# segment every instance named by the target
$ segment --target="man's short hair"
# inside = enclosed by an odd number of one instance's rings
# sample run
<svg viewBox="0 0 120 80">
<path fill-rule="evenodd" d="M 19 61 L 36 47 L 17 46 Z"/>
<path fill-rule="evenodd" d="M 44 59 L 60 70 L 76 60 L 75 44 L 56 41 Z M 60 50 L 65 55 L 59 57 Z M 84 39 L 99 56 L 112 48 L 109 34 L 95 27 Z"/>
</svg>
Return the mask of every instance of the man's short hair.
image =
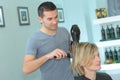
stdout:
<svg viewBox="0 0 120 80">
<path fill-rule="evenodd" d="M 38 10 L 38 16 L 43 17 L 44 15 L 44 13 L 43 15 L 44 11 L 51 11 L 56 10 L 56 5 L 52 2 L 46 1 L 48 2 L 43 2 L 43 3 L 39 5 Z"/>
</svg>

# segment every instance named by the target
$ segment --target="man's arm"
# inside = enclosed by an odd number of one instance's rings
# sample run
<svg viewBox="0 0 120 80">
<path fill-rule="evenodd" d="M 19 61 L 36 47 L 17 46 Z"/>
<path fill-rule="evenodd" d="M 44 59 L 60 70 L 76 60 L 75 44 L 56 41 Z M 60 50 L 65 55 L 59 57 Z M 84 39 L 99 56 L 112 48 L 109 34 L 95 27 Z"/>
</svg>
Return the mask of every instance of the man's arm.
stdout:
<svg viewBox="0 0 120 80">
<path fill-rule="evenodd" d="M 35 71 L 43 65 L 46 61 L 55 57 L 56 56 L 55 60 L 56 59 L 61 59 L 67 56 L 67 55 L 63 50 L 59 49 L 55 49 L 55 50 L 37 59 L 36 60 L 35 56 L 31 55 L 26 55 L 24 59 L 23 67 L 23 71 L 26 75 L 27 74 L 31 73 Z"/>
<path fill-rule="evenodd" d="M 46 55 L 37 59 L 32 55 L 26 55 L 24 59 L 23 66 L 23 71 L 26 75 L 27 74 L 31 73 L 35 71 L 39 68 L 40 68 L 40 66 L 46 62 L 46 61 L 50 58 Z"/>
</svg>

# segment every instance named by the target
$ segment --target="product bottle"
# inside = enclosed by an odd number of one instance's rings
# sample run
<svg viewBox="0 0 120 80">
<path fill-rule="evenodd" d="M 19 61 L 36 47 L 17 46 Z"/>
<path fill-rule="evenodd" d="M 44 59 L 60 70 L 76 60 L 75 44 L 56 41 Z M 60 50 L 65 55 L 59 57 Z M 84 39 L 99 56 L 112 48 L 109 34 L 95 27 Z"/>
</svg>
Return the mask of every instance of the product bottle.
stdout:
<svg viewBox="0 0 120 80">
<path fill-rule="evenodd" d="M 120 38 L 120 28 L 118 24 L 116 27 L 116 32 L 117 38 Z"/>
<path fill-rule="evenodd" d="M 103 63 L 108 64 L 109 64 L 113 63 L 113 59 L 111 59 L 112 57 L 112 52 L 110 51 L 111 50 L 106 48 L 105 51 L 105 62 Z"/>
<path fill-rule="evenodd" d="M 111 23 L 110 35 L 111 35 L 111 39 L 115 39 L 115 32 L 113 27 Z"/>
<path fill-rule="evenodd" d="M 106 30 L 107 40 L 111 38 L 109 26 L 108 28 L 108 24 Z"/>
<path fill-rule="evenodd" d="M 110 59 L 113 61 L 114 57 L 113 58 L 113 53 L 110 47 L 109 50 Z"/>
<path fill-rule="evenodd" d="M 117 63 L 118 61 L 118 53 L 116 49 L 116 47 L 114 47 L 113 56 L 114 54 L 114 62 Z"/>
<path fill-rule="evenodd" d="M 109 54 L 107 50 L 107 48 L 105 48 L 105 59 L 108 60 L 110 59 Z"/>
<path fill-rule="evenodd" d="M 119 46 L 118 53 L 118 61 L 120 64 L 120 48 Z"/>
<path fill-rule="evenodd" d="M 105 29 L 104 30 L 103 25 L 101 31 L 102 40 L 106 40 Z"/>
</svg>

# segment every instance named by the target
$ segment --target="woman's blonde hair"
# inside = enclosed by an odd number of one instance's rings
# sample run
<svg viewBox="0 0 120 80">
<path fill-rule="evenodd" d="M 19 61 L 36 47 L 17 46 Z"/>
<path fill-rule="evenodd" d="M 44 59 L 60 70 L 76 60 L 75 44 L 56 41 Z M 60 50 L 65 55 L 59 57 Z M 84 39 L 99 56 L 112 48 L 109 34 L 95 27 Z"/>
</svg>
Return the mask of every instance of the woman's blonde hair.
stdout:
<svg viewBox="0 0 120 80">
<path fill-rule="evenodd" d="M 72 64 L 71 65 L 72 69 L 81 75 L 85 74 L 85 73 L 84 69 L 82 65 L 86 66 L 87 65 L 91 65 L 94 53 L 94 52 L 98 51 L 98 49 L 96 45 L 92 43 L 86 42 L 80 42 L 82 43 L 78 43 L 75 47 L 72 53 Z"/>
</svg>

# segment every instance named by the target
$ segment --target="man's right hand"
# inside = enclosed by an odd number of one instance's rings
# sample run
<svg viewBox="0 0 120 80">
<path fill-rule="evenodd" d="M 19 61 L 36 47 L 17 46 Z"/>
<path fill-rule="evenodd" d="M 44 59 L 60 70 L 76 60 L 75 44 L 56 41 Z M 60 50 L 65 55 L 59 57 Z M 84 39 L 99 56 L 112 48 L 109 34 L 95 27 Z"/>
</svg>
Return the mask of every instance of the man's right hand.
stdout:
<svg viewBox="0 0 120 80">
<path fill-rule="evenodd" d="M 67 57 L 67 53 L 64 51 L 60 49 L 55 49 L 55 50 L 46 55 L 49 59 L 55 58 L 56 59 L 60 59 L 66 57 Z"/>
</svg>

